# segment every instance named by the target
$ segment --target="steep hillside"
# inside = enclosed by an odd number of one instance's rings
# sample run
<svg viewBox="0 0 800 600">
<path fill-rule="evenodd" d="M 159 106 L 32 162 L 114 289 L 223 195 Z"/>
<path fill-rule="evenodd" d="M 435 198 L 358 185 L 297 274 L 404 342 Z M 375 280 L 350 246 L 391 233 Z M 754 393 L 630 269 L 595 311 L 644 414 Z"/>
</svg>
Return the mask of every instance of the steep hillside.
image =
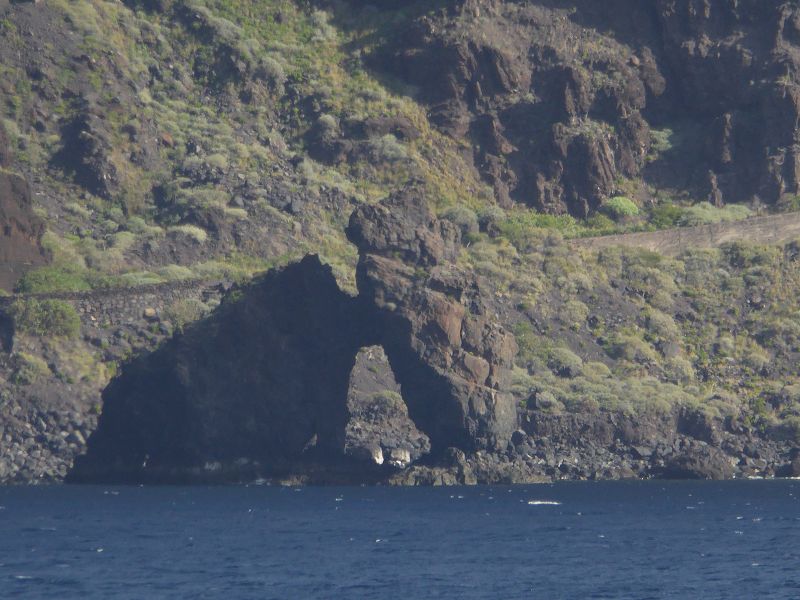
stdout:
<svg viewBox="0 0 800 600">
<path fill-rule="evenodd" d="M 541 434 L 537 419 L 590 419 L 650 420 L 674 439 L 688 409 L 737 440 L 748 439 L 758 457 L 744 457 L 736 441 L 724 449 L 743 473 L 773 474 L 790 461 L 800 428 L 797 281 L 795 244 L 759 248 L 746 243 L 660 255 L 632 250 L 578 250 L 563 239 L 737 220 L 759 213 L 796 210 L 800 191 L 797 130 L 800 11 L 789 1 L 616 0 L 612 2 L 464 0 L 387 2 L 272 0 L 169 0 L 0 2 L 0 285 L 17 295 L 2 303 L 0 374 L 0 480 L 60 479 L 86 444 L 102 408 L 101 391 L 117 372 L 136 371 L 136 356 L 187 342 L 191 323 L 211 314 L 224 294 L 240 295 L 254 276 L 314 253 L 330 270 L 343 302 L 360 292 L 382 305 L 388 289 L 404 280 L 419 302 L 446 287 L 412 251 L 395 247 L 404 219 L 382 222 L 384 241 L 410 269 L 374 270 L 369 287 L 357 267 L 362 239 L 346 236 L 349 218 L 413 188 L 436 220 L 459 235 L 445 262 L 480 283 L 480 297 L 495 325 L 513 333 L 520 348 L 513 373 L 489 387 L 515 397 L 522 428 L 511 445 L 524 449 L 545 436 L 549 462 L 557 436 Z M 412 377 L 396 363 L 415 324 L 401 320 L 384 326 L 394 335 L 358 337 L 356 345 L 382 344 L 396 373 L 386 373 L 385 361 L 373 366 L 380 382 L 397 380 L 415 427 L 437 446 Z M 351 411 L 416 437 L 393 396 L 377 395 L 375 400 L 395 416 L 383 420 L 364 407 Z M 368 425 L 345 417 L 337 412 L 336 444 Z M 424 444 L 396 441 L 380 450 L 417 457 Z M 569 433 L 555 455 L 584 457 Z M 434 371 L 451 367 L 412 345 Z M 476 424 L 477 399 L 458 395 Z M 525 467 L 516 479 L 557 476 Z M 666 464 L 663 454 L 641 473 L 655 473 Z M 377 456 L 373 442 L 360 441 L 365 455 Z M 452 443 L 470 452 L 488 445 L 466 443 Z M 337 373 L 338 392 L 349 376 Z"/>
</svg>

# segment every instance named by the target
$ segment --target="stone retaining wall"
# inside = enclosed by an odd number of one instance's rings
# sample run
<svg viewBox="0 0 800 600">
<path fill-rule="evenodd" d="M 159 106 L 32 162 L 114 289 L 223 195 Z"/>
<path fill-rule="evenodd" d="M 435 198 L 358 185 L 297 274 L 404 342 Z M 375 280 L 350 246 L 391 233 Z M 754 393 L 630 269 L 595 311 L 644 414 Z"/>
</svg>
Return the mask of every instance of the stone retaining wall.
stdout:
<svg viewBox="0 0 800 600">
<path fill-rule="evenodd" d="M 146 310 L 151 317 L 157 317 L 178 300 L 197 299 L 206 302 L 220 299 L 229 285 L 219 281 L 184 281 L 124 288 L 116 288 L 83 292 L 69 292 L 38 294 L 19 294 L 0 298 L 0 312 L 18 298 L 59 299 L 71 303 L 79 314 L 84 325 L 105 328 L 128 324 L 142 319 Z"/>
</svg>

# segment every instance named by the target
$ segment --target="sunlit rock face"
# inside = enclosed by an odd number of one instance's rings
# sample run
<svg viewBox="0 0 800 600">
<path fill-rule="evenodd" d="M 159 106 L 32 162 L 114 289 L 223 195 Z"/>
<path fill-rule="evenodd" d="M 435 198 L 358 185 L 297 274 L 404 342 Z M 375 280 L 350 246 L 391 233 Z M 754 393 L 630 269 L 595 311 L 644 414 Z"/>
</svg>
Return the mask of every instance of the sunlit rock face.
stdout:
<svg viewBox="0 0 800 600">
<path fill-rule="evenodd" d="M 800 11 L 796 3 L 773 0 L 583 0 L 514 2 L 501 0 L 455 0 L 436 10 L 421 12 L 369 55 L 370 67 L 410 84 L 428 108 L 432 123 L 457 140 L 470 140 L 475 167 L 493 187 L 499 204 L 524 203 L 549 212 L 586 216 L 610 197 L 621 192 L 620 179 L 640 177 L 654 186 L 685 190 L 716 203 L 754 200 L 772 203 L 800 191 L 800 148 L 796 134 L 800 105 L 799 61 Z"/>
</svg>

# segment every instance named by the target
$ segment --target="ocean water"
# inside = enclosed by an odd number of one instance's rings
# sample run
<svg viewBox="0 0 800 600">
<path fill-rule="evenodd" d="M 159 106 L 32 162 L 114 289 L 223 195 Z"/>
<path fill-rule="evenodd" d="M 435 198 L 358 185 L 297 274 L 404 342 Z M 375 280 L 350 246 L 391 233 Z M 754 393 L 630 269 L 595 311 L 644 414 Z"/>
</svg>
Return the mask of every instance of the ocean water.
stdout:
<svg viewBox="0 0 800 600">
<path fill-rule="evenodd" d="M 417 488 L 139 487 L 0 487 L 0 598 L 251 598 L 257 599 L 356 598 L 543 598 L 665 598 L 800 599 L 800 481 L 656 482 L 572 483 L 521 487 Z"/>
</svg>

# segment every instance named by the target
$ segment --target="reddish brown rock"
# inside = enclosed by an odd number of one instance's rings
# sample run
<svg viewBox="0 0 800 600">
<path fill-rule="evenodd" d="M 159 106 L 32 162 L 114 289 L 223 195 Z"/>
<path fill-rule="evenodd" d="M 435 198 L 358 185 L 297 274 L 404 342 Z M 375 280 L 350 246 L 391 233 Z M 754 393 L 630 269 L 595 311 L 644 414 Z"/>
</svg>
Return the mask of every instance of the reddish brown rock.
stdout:
<svg viewBox="0 0 800 600">
<path fill-rule="evenodd" d="M 403 390 L 411 418 L 430 436 L 434 451 L 442 451 L 446 445 L 469 449 L 486 448 L 504 448 L 516 426 L 516 412 L 512 398 L 506 390 L 513 358 L 517 350 L 513 337 L 487 315 L 482 288 L 474 276 L 458 268 L 451 262 L 457 249 L 458 231 L 452 224 L 436 219 L 430 211 L 421 190 L 412 187 L 396 194 L 379 205 L 359 207 L 352 216 L 348 233 L 361 252 L 357 276 L 360 293 L 366 302 L 374 306 L 381 333 L 380 338 Z"/>
<path fill-rule="evenodd" d="M 371 56 L 371 65 L 416 86 L 435 126 L 457 139 L 470 139 L 475 167 L 492 187 L 501 206 L 520 201 L 550 212 L 568 212 L 583 217 L 619 190 L 620 179 L 641 177 L 657 187 L 686 190 L 699 199 L 710 195 L 713 203 L 759 200 L 774 203 L 784 195 L 800 193 L 800 139 L 796 134 L 800 120 L 800 6 L 778 0 L 723 0 L 708 3 L 691 0 L 573 0 L 557 3 L 540 0 L 523 3 L 494 0 L 454 0 L 447 9 L 422 15 Z M 651 155 L 651 128 L 673 130 L 672 149 L 659 148 L 661 155 Z M 716 173 L 716 184 L 709 186 L 708 171 Z"/>
</svg>

